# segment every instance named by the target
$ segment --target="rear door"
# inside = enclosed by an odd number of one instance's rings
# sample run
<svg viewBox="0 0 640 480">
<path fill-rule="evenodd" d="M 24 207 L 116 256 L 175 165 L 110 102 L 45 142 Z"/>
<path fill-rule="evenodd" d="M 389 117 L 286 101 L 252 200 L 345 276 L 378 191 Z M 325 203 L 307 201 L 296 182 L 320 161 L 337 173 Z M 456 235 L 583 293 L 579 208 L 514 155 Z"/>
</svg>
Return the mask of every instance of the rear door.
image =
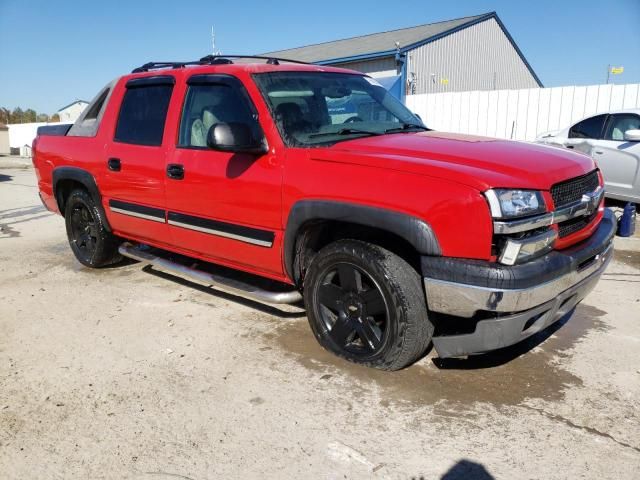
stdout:
<svg viewBox="0 0 640 480">
<path fill-rule="evenodd" d="M 103 167 L 106 173 L 102 188 L 110 223 L 116 232 L 128 237 L 153 243 L 168 243 L 169 238 L 165 215 L 165 168 L 166 146 L 163 146 L 165 125 L 175 81 L 174 77 L 169 75 L 159 75 L 129 80 L 115 92 L 115 99 L 120 106 L 111 140 L 105 146 Z"/>
<path fill-rule="evenodd" d="M 216 262 L 275 277 L 283 276 L 281 250 L 281 197 L 282 177 L 281 158 L 272 150 L 262 155 L 216 151 L 209 148 L 206 141 L 207 133 L 213 124 L 237 122 L 248 124 L 256 138 L 265 138 L 258 117 L 258 111 L 241 81 L 234 76 L 219 74 L 195 74 L 187 80 L 176 143 L 167 161 L 166 192 L 169 228 L 174 246 L 211 259 Z"/>
<path fill-rule="evenodd" d="M 578 151 L 592 156 L 593 142 L 602 138 L 605 123 L 608 116 L 607 114 L 601 114 L 583 120 L 572 126 L 569 130 L 568 137 L 563 143 L 566 148 Z"/>
</svg>

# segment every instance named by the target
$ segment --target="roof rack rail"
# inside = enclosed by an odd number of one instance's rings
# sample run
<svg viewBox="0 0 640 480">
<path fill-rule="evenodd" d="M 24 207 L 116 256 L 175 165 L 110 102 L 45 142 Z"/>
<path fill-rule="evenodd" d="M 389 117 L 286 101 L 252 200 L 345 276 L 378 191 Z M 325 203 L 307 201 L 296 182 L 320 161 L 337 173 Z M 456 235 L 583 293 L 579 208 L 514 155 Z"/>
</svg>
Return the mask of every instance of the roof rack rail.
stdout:
<svg viewBox="0 0 640 480">
<path fill-rule="evenodd" d="M 280 62 L 289 63 L 304 64 L 308 65 L 310 63 L 296 60 L 265 56 L 245 55 L 207 55 L 196 61 L 178 62 L 149 62 L 137 68 L 133 69 L 131 73 L 137 73 L 146 72 L 150 70 L 166 68 L 183 68 L 192 65 L 205 65 L 232 64 L 234 59 L 253 59 L 266 60 L 266 63 L 272 65 L 280 65 Z"/>
</svg>

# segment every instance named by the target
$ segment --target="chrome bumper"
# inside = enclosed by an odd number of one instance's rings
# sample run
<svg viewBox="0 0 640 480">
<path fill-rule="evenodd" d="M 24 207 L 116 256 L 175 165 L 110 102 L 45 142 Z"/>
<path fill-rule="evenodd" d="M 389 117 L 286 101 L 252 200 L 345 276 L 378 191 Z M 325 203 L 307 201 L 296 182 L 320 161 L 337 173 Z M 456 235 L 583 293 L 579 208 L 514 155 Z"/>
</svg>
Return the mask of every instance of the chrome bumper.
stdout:
<svg viewBox="0 0 640 480">
<path fill-rule="evenodd" d="M 543 329 L 560 319 L 580 302 L 595 286 L 613 256 L 613 237 L 618 225 L 612 211 L 606 210 L 601 223 L 589 239 L 562 251 L 553 251 L 532 261 L 520 265 L 508 266 L 481 261 L 441 257 L 422 257 L 422 267 L 427 304 L 430 311 L 448 315 L 437 319 L 439 332 L 433 339 L 434 348 L 442 358 L 482 353 L 515 344 Z"/>
<path fill-rule="evenodd" d="M 427 300 L 430 310 L 456 316 L 471 318 L 478 310 L 504 313 L 524 311 L 533 308 L 549 301 L 558 296 L 562 292 L 581 282 L 588 277 L 602 274 L 613 255 L 613 246 L 609 245 L 602 253 L 596 255 L 585 265 L 581 269 L 567 273 L 555 279 L 533 287 L 517 289 L 498 289 L 452 282 L 428 278 L 424 278 L 424 283 Z"/>
</svg>

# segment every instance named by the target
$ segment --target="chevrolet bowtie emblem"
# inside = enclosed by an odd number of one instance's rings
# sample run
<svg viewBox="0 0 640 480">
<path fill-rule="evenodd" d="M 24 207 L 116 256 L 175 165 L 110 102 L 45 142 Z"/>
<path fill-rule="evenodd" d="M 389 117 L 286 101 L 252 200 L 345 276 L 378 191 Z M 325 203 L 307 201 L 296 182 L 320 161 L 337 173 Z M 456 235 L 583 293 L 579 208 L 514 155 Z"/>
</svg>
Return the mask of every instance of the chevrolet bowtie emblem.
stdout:
<svg viewBox="0 0 640 480">
<path fill-rule="evenodd" d="M 585 207 L 585 211 L 584 215 L 589 216 L 595 212 L 599 205 L 602 193 L 601 189 L 583 195 L 581 200 Z"/>
</svg>

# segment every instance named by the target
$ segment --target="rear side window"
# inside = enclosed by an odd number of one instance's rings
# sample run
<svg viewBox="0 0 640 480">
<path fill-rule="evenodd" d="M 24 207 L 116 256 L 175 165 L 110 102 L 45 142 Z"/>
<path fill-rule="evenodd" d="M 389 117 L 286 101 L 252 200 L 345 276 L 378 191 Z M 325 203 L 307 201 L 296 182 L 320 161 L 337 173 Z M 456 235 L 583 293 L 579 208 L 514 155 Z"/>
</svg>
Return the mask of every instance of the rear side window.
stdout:
<svg viewBox="0 0 640 480">
<path fill-rule="evenodd" d="M 161 145 L 167 113 L 173 87 L 172 83 L 159 81 L 155 83 L 146 78 L 147 82 L 135 83 L 129 82 L 120 109 L 114 140 L 119 142 L 142 145 L 153 146 Z"/>
<path fill-rule="evenodd" d="M 571 138 L 598 139 L 602 138 L 602 132 L 607 115 L 599 115 L 584 120 L 576 124 L 570 129 L 568 137 Z"/>
</svg>

